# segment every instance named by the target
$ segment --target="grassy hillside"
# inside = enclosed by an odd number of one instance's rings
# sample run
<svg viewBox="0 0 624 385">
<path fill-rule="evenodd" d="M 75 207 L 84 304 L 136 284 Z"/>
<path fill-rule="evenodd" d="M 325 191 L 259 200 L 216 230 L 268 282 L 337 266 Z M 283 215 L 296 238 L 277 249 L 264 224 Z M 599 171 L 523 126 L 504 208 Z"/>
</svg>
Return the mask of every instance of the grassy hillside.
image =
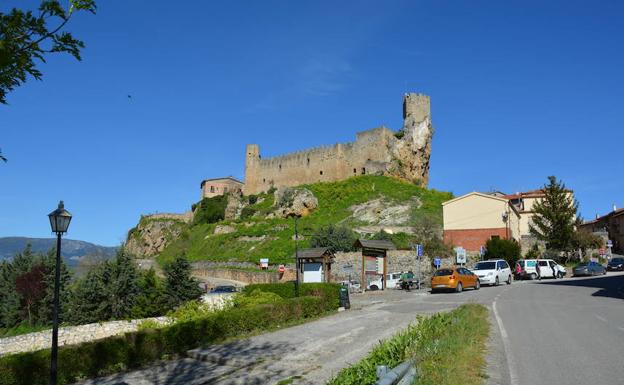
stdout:
<svg viewBox="0 0 624 385">
<path fill-rule="evenodd" d="M 180 238 L 168 246 L 157 259 L 161 264 L 169 261 L 177 255 L 184 252 L 191 261 L 205 260 L 216 261 L 234 261 L 258 263 L 259 258 L 270 258 L 270 263 L 287 263 L 292 261 L 295 245 L 292 239 L 294 234 L 294 220 L 281 218 L 265 219 L 263 215 L 272 211 L 273 194 L 261 194 L 259 203 L 249 206 L 248 212 L 252 209 L 259 214 L 249 218 L 231 221 L 221 221 L 215 224 L 204 224 L 192 226 L 183 232 Z M 324 225 L 341 223 L 353 227 L 363 224 L 353 220 L 349 207 L 381 197 L 397 202 L 403 202 L 417 197 L 422 204 L 411 213 L 414 218 L 427 215 L 439 218 L 441 223 L 441 203 L 451 198 L 451 193 L 425 189 L 392 178 L 379 176 L 359 176 L 344 181 L 329 183 L 320 183 L 303 186 L 312 191 L 319 201 L 319 207 L 310 215 L 299 220 L 300 232 L 312 231 Z M 229 225 L 235 228 L 236 232 L 214 235 L 214 230 L 217 225 Z M 265 237 L 265 240 L 249 241 L 241 241 L 236 238 L 243 237 Z M 300 247 L 307 247 L 309 242 L 305 239 L 300 242 Z"/>
</svg>

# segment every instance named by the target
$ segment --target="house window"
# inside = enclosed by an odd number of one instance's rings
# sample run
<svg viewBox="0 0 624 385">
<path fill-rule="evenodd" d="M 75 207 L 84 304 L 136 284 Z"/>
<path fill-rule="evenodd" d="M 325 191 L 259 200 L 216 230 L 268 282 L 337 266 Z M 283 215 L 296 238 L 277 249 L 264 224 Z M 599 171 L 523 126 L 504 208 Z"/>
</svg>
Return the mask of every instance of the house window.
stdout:
<svg viewBox="0 0 624 385">
<path fill-rule="evenodd" d="M 357 172 L 356 168 L 354 168 L 353 171 L 354 174 L 358 173 Z"/>
<path fill-rule="evenodd" d="M 321 169 L 320 174 L 321 175 L 323 175 L 323 171 Z"/>
<path fill-rule="evenodd" d="M 363 166 L 362 171 L 361 173 L 364 174 L 362 175 L 366 174 L 366 170 Z"/>
<path fill-rule="evenodd" d="M 213 193 L 215 192 L 215 190 L 214 186 L 210 186 L 210 192 Z"/>
<path fill-rule="evenodd" d="M 226 187 L 225 186 L 223 190 L 225 194 L 226 193 L 228 192 L 228 188 Z"/>
</svg>

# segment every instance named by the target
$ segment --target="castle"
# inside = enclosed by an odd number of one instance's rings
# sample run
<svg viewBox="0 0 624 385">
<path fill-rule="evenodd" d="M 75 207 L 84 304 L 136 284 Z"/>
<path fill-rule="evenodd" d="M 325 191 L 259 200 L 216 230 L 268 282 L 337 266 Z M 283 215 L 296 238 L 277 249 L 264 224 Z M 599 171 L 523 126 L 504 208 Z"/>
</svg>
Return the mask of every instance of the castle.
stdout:
<svg viewBox="0 0 624 385">
<path fill-rule="evenodd" d="M 311 183 L 343 180 L 356 175 L 368 174 L 393 176 L 426 186 L 429 178 L 429 164 L 433 131 L 430 110 L 430 97 L 422 94 L 410 93 L 403 96 L 403 128 L 397 132 L 391 130 L 383 126 L 357 133 L 355 142 L 341 143 L 330 146 L 319 147 L 279 156 L 263 159 L 257 144 L 248 144 L 246 149 L 245 180 L 243 190 L 246 194 L 257 194 L 273 187 L 294 186 Z"/>
</svg>

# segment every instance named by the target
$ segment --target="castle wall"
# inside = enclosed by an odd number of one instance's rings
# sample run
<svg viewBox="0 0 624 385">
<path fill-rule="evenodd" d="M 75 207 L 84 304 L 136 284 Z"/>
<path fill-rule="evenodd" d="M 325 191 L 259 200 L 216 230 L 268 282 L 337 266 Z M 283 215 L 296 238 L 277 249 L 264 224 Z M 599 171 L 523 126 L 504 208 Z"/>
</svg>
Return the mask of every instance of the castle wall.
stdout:
<svg viewBox="0 0 624 385">
<path fill-rule="evenodd" d="M 261 158 L 258 145 L 253 144 L 247 145 L 245 184 L 244 190 L 245 194 L 255 194 L 278 186 L 294 186 L 311 183 L 343 180 L 353 176 L 367 174 L 376 174 L 393 175 L 393 169 L 402 162 L 396 162 L 393 155 L 398 141 L 393 131 L 383 126 L 357 133 L 355 142 L 341 143 L 329 146 L 319 147 L 265 159 Z M 419 122 L 429 120 L 429 97 L 417 94 L 409 94 L 404 97 L 404 120 L 412 122 Z M 428 178 L 428 154 L 425 162 L 418 162 L 426 165 L 426 173 Z M 403 171 L 396 176 L 403 177 L 405 173 Z M 423 140 L 430 141 L 430 135 Z"/>
</svg>

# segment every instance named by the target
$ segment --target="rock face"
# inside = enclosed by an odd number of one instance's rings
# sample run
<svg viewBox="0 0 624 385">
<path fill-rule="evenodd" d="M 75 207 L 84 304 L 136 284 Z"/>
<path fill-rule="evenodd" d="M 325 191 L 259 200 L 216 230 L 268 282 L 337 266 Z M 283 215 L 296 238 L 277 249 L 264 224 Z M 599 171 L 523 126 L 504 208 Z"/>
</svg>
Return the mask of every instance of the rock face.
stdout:
<svg viewBox="0 0 624 385">
<path fill-rule="evenodd" d="M 283 187 L 276 190 L 274 194 L 275 210 L 275 215 L 284 218 L 291 216 L 306 216 L 318 207 L 318 200 L 310 190 L 303 188 L 295 188 Z"/>
<path fill-rule="evenodd" d="M 242 209 L 246 206 L 242 198 L 239 194 L 228 194 L 228 200 L 227 205 L 225 211 L 224 218 L 227 220 L 239 219 L 241 215 Z"/>
<path fill-rule="evenodd" d="M 352 218 L 360 222 L 385 226 L 398 226 L 407 224 L 410 218 L 411 210 L 420 206 L 420 203 L 417 198 L 401 203 L 395 203 L 383 198 L 378 198 L 349 208 L 353 211 Z"/>
<path fill-rule="evenodd" d="M 171 242 L 179 237 L 182 232 L 192 220 L 192 214 L 157 214 L 142 216 L 137 226 L 129 231 L 127 240 L 125 246 L 126 251 L 137 258 L 147 258 L 152 257 L 158 254 Z"/>
</svg>

